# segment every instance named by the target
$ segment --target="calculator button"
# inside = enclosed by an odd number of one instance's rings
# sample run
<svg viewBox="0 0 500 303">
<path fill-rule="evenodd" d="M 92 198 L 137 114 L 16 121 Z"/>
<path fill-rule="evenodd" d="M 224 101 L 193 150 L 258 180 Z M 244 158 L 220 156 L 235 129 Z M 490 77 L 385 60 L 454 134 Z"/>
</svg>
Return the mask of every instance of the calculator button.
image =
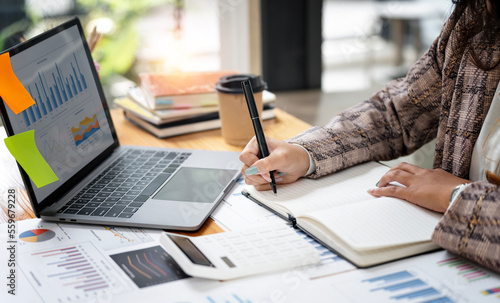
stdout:
<svg viewBox="0 0 500 303">
<path fill-rule="evenodd" d="M 233 245 L 241 245 L 245 243 L 246 242 L 243 238 L 239 237 L 238 238 L 228 239 Z"/>
<path fill-rule="evenodd" d="M 279 246 L 279 251 L 284 252 L 291 250 L 292 248 L 288 243 L 284 243 L 284 244 Z"/>
<path fill-rule="evenodd" d="M 257 241 L 262 239 L 262 238 L 259 234 L 253 233 L 246 236 L 246 237 L 248 241 L 252 242 Z"/>
<path fill-rule="evenodd" d="M 285 239 L 281 238 L 275 238 L 277 239 L 272 239 L 272 241 L 273 245 L 278 246 L 283 245 L 281 244 L 285 244 L 288 242 Z"/>
<path fill-rule="evenodd" d="M 265 264 L 267 262 L 267 258 L 265 258 L 262 256 L 257 256 L 259 257 L 255 257 L 251 259 L 251 260 L 254 265 L 258 265 Z"/>
<path fill-rule="evenodd" d="M 244 242 L 238 245 L 239 250 L 246 251 L 253 250 L 253 248 L 251 244 L 247 242 Z"/>
<path fill-rule="evenodd" d="M 259 249 L 263 249 L 261 248 L 268 247 L 269 245 L 265 240 L 261 239 L 258 240 L 252 243 L 254 247 L 258 248 Z"/>
<path fill-rule="evenodd" d="M 260 255 L 260 253 L 255 249 L 249 249 L 251 250 L 247 250 L 242 253 L 248 258 L 251 259 Z"/>
<path fill-rule="evenodd" d="M 241 234 L 242 235 L 248 239 L 249 239 L 249 236 L 254 235 L 256 235 L 256 232 L 252 230 L 248 230 L 250 231 L 242 231 Z"/>
<path fill-rule="evenodd" d="M 275 253 L 267 254 L 266 256 L 269 260 L 274 261 L 282 260 L 282 256 L 278 253 L 274 252 Z"/>
<path fill-rule="evenodd" d="M 225 238 L 222 234 L 217 234 L 213 236 L 213 239 L 218 241 Z"/>
<path fill-rule="evenodd" d="M 300 256 L 299 255 L 299 253 L 294 250 L 288 250 L 286 251 L 282 251 L 282 254 L 287 258 L 291 258 Z"/>
<path fill-rule="evenodd" d="M 270 246 L 262 246 L 264 247 L 260 247 L 259 250 L 262 254 L 266 255 L 271 253 L 275 251 L 275 249 L 274 249 Z"/>
<path fill-rule="evenodd" d="M 220 246 L 225 247 L 230 247 L 231 245 L 229 241 L 221 241 L 219 242 Z"/>
<path fill-rule="evenodd" d="M 233 258 L 238 260 L 243 258 L 243 256 L 240 252 L 236 251 L 232 251 L 228 253 L 230 254 L 229 255 Z"/>
<path fill-rule="evenodd" d="M 232 233 L 228 235 L 224 235 L 225 238 L 232 240 L 239 238 L 240 238 L 242 237 L 238 234 L 234 233 L 234 234 Z M 223 237 L 221 234 L 220 237 Z"/>
</svg>

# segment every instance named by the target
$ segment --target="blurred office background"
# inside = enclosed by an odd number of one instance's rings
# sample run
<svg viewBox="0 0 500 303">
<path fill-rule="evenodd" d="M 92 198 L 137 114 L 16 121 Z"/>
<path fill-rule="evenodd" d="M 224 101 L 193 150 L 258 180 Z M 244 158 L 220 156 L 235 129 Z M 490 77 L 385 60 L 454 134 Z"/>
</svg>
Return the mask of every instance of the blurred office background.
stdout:
<svg viewBox="0 0 500 303">
<path fill-rule="evenodd" d="M 101 66 L 101 78 L 108 100 L 125 94 L 128 88 L 137 84 L 137 75 L 141 72 L 198 71 L 202 70 L 235 69 L 241 72 L 262 74 L 269 85 L 269 90 L 278 93 L 277 106 L 312 124 L 321 125 L 337 112 L 368 97 L 392 79 L 405 75 L 408 69 L 430 45 L 437 35 L 452 9 L 451 0 L 363 1 L 349 0 L 92 0 L 0 0 L 0 50 L 5 49 L 37 34 L 73 16 L 77 16 L 82 20 L 87 36 L 95 26 L 102 36 L 92 55 Z"/>
</svg>

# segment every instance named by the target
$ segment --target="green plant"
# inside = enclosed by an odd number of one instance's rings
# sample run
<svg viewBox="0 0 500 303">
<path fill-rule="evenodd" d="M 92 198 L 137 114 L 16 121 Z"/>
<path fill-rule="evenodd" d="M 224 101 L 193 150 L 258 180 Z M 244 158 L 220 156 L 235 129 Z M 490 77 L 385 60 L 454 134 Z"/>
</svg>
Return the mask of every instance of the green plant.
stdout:
<svg viewBox="0 0 500 303">
<path fill-rule="evenodd" d="M 24 19 L 13 23 L 2 30 L 0 32 L 0 51 L 5 49 L 5 44 L 7 40 L 9 38 L 17 33 L 25 32 L 32 24 L 31 20 Z"/>
</svg>

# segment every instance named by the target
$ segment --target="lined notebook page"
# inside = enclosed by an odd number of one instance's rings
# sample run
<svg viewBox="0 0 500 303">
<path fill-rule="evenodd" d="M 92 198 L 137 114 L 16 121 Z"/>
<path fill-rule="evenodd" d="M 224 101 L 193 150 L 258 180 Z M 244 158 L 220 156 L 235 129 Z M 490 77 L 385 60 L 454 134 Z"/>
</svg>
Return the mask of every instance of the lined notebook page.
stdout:
<svg viewBox="0 0 500 303">
<path fill-rule="evenodd" d="M 290 184 L 276 186 L 278 191 L 277 195 L 273 194 L 272 191 L 258 191 L 252 186 L 246 186 L 245 189 L 250 193 L 252 197 L 265 204 L 275 204 L 284 208 L 290 213 L 296 217 L 311 211 L 320 210 L 374 198 L 365 191 L 376 186 L 375 185 L 389 168 L 376 162 L 370 162 L 352 167 L 333 174 L 316 179 L 310 179 L 304 178 Z"/>
<path fill-rule="evenodd" d="M 405 201 L 393 198 L 383 197 L 343 206 L 333 209 L 313 212 L 303 217 L 312 219 L 320 222 L 328 229 L 344 241 L 355 250 L 366 250 L 420 242 L 425 241 L 430 241 L 433 232 L 441 217 L 441 214 L 430 211 Z"/>
</svg>

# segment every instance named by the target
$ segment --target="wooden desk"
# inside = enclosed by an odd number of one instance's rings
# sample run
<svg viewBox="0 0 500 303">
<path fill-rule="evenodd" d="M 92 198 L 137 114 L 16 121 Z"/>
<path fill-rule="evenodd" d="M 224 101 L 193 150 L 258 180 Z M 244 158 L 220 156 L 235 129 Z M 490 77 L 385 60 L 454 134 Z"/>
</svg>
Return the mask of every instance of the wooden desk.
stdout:
<svg viewBox="0 0 500 303">
<path fill-rule="evenodd" d="M 125 120 L 122 111 L 118 109 L 112 109 L 111 113 L 120 143 L 123 145 L 132 145 L 153 146 L 175 148 L 237 151 L 241 151 L 244 146 L 235 146 L 227 144 L 222 138 L 220 129 L 196 133 L 164 139 L 159 139 L 153 136 Z M 0 147 L 0 223 L 5 223 L 7 220 L 7 193 L 8 189 L 16 189 L 16 210 L 17 220 L 23 220 L 35 217 L 14 158 L 10 154 L 2 140 L 7 136 L 3 127 L 0 133 L 1 142 Z M 263 122 L 264 130 L 267 136 L 273 137 L 279 139 L 285 139 L 293 136 L 310 127 L 310 125 L 294 117 L 279 109 L 275 109 L 276 113 L 276 119 L 268 120 Z M 223 231 L 210 219 L 193 235 L 213 233 Z"/>
</svg>

